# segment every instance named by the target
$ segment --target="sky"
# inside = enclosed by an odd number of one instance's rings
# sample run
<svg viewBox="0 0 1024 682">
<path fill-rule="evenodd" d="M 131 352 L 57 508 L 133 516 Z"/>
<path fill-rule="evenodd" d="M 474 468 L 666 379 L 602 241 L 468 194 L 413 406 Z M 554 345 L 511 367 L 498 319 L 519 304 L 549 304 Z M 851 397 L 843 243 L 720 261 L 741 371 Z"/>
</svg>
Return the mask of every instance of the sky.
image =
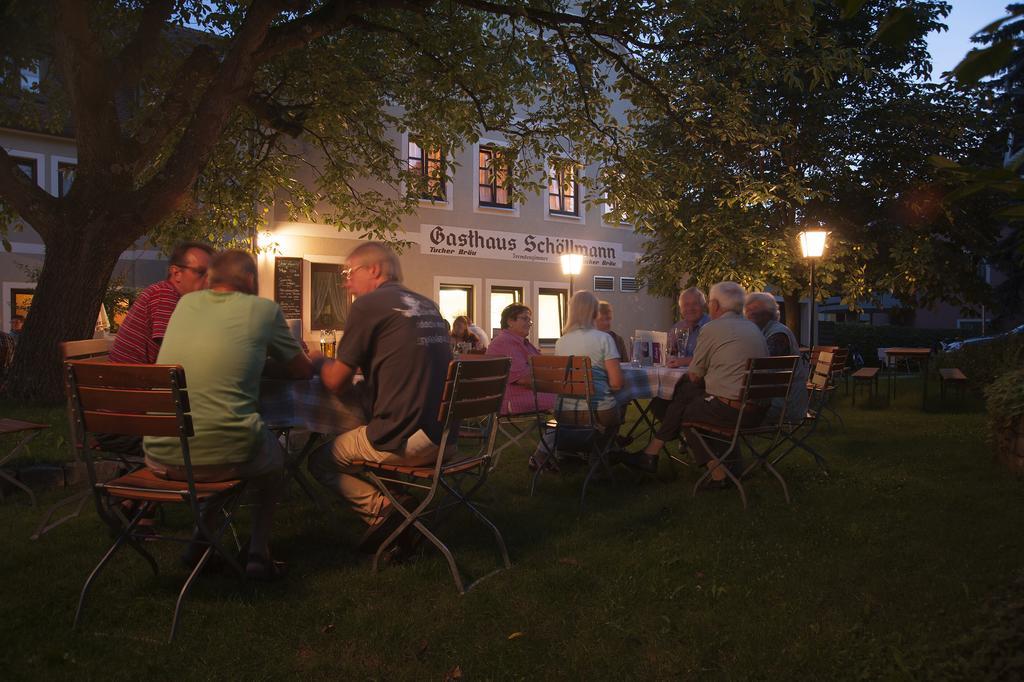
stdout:
<svg viewBox="0 0 1024 682">
<path fill-rule="evenodd" d="M 933 59 L 932 81 L 941 81 L 941 74 L 954 68 L 974 45 L 970 40 L 971 35 L 998 18 L 1005 16 L 1005 9 L 1011 0 L 949 0 L 952 10 L 943 22 L 949 27 L 948 31 L 931 33 L 928 38 L 929 49 Z"/>
</svg>

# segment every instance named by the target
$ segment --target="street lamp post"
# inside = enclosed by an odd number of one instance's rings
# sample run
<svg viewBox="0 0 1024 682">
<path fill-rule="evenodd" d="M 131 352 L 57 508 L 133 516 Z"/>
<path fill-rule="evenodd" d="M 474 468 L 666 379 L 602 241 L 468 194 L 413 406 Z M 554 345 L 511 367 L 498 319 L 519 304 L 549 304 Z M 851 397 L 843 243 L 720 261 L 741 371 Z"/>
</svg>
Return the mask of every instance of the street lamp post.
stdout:
<svg viewBox="0 0 1024 682">
<path fill-rule="evenodd" d="M 804 230 L 798 235 L 803 256 L 809 261 L 810 267 L 810 329 L 809 338 L 812 349 L 816 343 L 816 331 L 817 327 L 816 320 L 815 277 L 815 260 L 823 255 L 825 248 L 828 234 L 827 230 Z"/>
<path fill-rule="evenodd" d="M 564 275 L 569 276 L 570 290 L 570 299 L 574 294 L 574 277 L 582 272 L 583 262 L 583 255 L 575 253 L 570 253 L 566 254 L 562 254 L 560 258 L 562 271 Z"/>
</svg>

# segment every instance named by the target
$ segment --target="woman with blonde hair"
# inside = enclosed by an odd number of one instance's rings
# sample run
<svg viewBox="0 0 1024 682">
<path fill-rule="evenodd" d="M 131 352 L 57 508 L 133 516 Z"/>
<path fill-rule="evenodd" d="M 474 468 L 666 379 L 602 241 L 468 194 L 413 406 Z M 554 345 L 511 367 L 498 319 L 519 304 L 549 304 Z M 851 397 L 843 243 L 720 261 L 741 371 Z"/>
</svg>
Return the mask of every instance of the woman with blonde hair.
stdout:
<svg viewBox="0 0 1024 682">
<path fill-rule="evenodd" d="M 576 423 L 589 423 L 592 408 L 598 425 L 604 429 L 603 438 L 613 438 L 621 422 L 621 414 L 612 392 L 622 388 L 623 380 L 619 354 L 611 337 L 595 327 L 599 306 L 598 298 L 591 291 L 579 291 L 570 300 L 567 320 L 561 337 L 556 343 L 556 356 L 585 356 L 591 359 L 594 392 L 591 397 L 591 405 L 580 399 L 562 399 L 556 406 L 556 413 L 560 422 L 571 424 Z M 531 465 L 545 459 L 553 444 L 553 433 L 549 431 L 550 442 L 539 444 Z"/>
</svg>

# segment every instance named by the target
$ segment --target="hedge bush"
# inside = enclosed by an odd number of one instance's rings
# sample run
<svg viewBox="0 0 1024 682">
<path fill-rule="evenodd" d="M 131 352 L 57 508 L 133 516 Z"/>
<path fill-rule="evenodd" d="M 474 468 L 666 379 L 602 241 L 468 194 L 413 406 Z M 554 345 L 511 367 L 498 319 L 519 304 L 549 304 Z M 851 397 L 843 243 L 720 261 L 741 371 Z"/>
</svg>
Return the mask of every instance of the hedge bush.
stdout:
<svg viewBox="0 0 1024 682">
<path fill-rule="evenodd" d="M 874 326 L 863 324 L 837 323 L 835 327 L 836 346 L 851 347 L 861 354 L 866 366 L 881 366 L 877 353 L 878 348 L 893 347 L 921 347 L 938 348 L 941 341 L 962 337 L 963 331 L 952 329 L 924 329 L 896 326 Z"/>
</svg>

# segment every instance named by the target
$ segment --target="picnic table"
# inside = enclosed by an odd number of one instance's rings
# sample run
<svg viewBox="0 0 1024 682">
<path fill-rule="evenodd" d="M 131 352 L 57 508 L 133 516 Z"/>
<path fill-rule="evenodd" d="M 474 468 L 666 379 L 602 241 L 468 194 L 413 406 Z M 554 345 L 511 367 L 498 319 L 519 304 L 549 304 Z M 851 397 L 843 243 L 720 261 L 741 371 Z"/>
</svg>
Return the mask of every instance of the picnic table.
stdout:
<svg viewBox="0 0 1024 682">
<path fill-rule="evenodd" d="M 927 396 L 928 372 L 931 349 L 927 347 L 891 347 L 884 350 L 889 366 L 893 367 L 895 362 L 902 358 L 906 360 L 913 359 L 919 362 L 922 379 L 922 410 L 925 406 Z M 895 390 L 894 371 L 890 368 L 890 389 L 892 397 L 895 398 Z"/>
<path fill-rule="evenodd" d="M 302 429 L 308 432 L 307 440 L 297 452 L 289 451 L 286 463 L 286 473 L 293 478 L 316 505 L 322 509 L 322 502 L 300 467 L 312 451 L 330 436 L 351 430 L 366 423 L 364 413 L 353 392 L 343 398 L 325 388 L 318 376 L 311 379 L 265 379 L 261 382 L 259 411 L 270 432 L 289 434 L 294 429 Z"/>
<path fill-rule="evenodd" d="M 653 433 L 654 425 L 650 412 L 650 404 L 640 403 L 642 399 L 655 397 L 670 400 L 679 381 L 683 379 L 688 371 L 686 367 L 672 368 L 661 366 L 639 366 L 634 363 L 623 363 L 622 367 L 624 387 L 614 393 L 617 404 L 624 407 L 634 403 L 640 415 L 625 434 L 631 438 L 639 425 L 644 424 Z"/>
</svg>

